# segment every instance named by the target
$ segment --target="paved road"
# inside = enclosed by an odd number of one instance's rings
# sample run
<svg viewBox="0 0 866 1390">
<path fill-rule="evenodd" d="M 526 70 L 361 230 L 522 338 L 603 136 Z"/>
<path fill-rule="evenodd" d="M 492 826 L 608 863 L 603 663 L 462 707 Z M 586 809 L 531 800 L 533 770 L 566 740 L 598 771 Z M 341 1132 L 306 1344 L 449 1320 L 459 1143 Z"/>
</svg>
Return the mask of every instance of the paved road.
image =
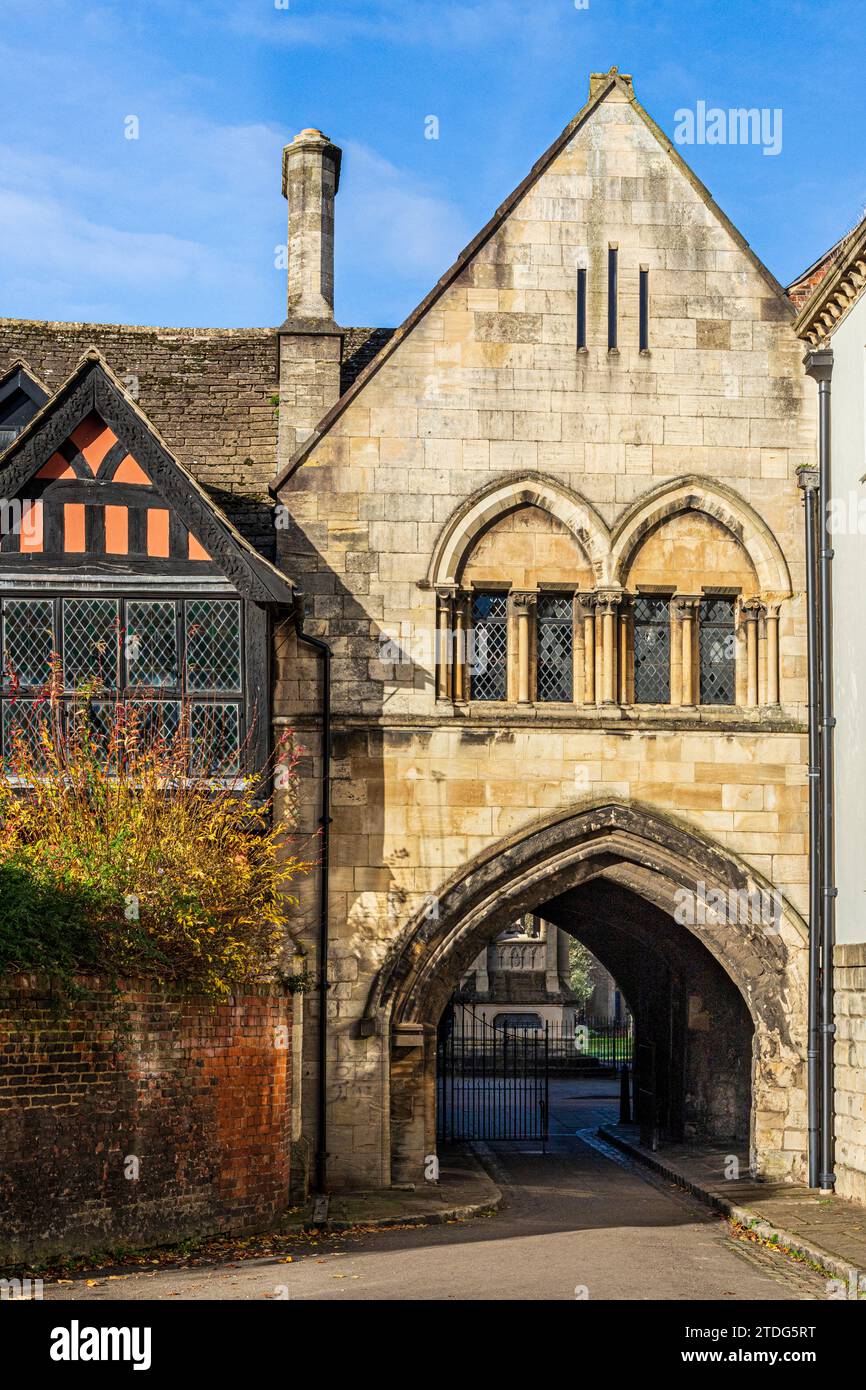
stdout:
<svg viewBox="0 0 866 1390">
<path fill-rule="evenodd" d="M 46 1297 L 66 1299 L 242 1299 L 287 1298 L 294 1300 L 572 1300 L 576 1298 L 646 1300 L 804 1300 L 824 1297 L 825 1280 L 780 1255 L 731 1238 L 728 1226 L 692 1199 L 592 1141 L 594 1126 L 611 1112 L 602 1098 L 570 1094 L 568 1083 L 559 1083 L 553 1108 L 554 1136 L 546 1156 L 525 1145 L 496 1150 L 497 1175 L 507 1197 L 504 1209 L 492 1217 L 441 1226 L 329 1238 L 298 1253 L 290 1264 L 270 1259 L 221 1266 L 141 1274 L 84 1285 L 46 1287 Z"/>
</svg>

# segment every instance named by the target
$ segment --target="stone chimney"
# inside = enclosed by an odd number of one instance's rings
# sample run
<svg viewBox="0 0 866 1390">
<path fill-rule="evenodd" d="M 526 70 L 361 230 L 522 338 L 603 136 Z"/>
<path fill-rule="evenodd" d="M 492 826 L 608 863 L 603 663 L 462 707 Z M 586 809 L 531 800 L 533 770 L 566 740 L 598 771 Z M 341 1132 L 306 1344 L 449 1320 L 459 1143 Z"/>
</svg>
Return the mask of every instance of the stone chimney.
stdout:
<svg viewBox="0 0 866 1390">
<path fill-rule="evenodd" d="M 281 472 L 339 396 L 343 333 L 334 319 L 334 201 L 339 182 L 341 151 L 317 129 L 303 129 L 283 150 L 282 191 L 288 202 L 288 286 L 287 317 L 279 330 L 279 408 L 277 472 Z"/>
<path fill-rule="evenodd" d="M 288 201 L 288 319 L 330 323 L 334 320 L 334 201 L 339 185 L 341 152 L 320 130 L 309 128 L 301 131 L 283 151 L 282 190 Z"/>
</svg>

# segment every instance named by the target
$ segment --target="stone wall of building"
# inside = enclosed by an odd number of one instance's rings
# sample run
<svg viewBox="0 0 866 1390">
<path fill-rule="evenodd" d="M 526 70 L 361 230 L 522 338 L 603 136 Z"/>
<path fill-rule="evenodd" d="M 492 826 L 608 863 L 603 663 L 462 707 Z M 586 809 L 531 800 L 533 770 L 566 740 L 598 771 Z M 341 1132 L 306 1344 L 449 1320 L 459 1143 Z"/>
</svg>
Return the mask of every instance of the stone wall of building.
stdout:
<svg viewBox="0 0 866 1390">
<path fill-rule="evenodd" d="M 4 979 L 0 991 L 0 1254 L 9 1263 L 52 1255 L 145 1246 L 224 1231 L 241 1232 L 268 1227 L 288 1204 L 292 1155 L 293 1010 L 291 997 L 270 988 L 251 989 L 219 1004 L 131 982 L 117 993 L 95 980 L 81 980 L 82 995 L 63 1003 L 44 981 L 26 976 Z"/>
<path fill-rule="evenodd" d="M 293 519 L 282 538 L 284 564 L 309 594 L 309 630 L 328 638 L 334 650 L 335 767 L 332 898 L 332 1173 L 335 1183 L 388 1182 L 388 1019 L 377 1037 L 361 1030 L 371 980 L 426 899 L 505 838 L 525 835 L 547 815 L 613 800 L 638 803 L 690 827 L 776 887 L 787 905 L 781 931 L 787 963 L 775 984 L 787 999 L 791 1031 L 782 1056 L 764 1053 L 761 1076 L 774 1097 L 778 1125 L 765 1115 L 758 1141 L 769 1171 L 800 1171 L 804 1119 L 802 915 L 806 910 L 805 629 L 802 515 L 795 470 L 814 459 L 814 403 L 784 295 L 634 106 L 629 85 L 620 79 L 492 231 L 461 262 L 430 305 L 395 335 L 360 390 L 353 391 L 280 494 Z M 574 587 L 628 587 L 631 542 L 680 594 L 729 579 L 779 609 L 779 693 L 767 685 L 767 646 L 760 647 L 760 692 L 753 707 L 743 707 L 743 663 L 739 658 L 737 706 L 640 708 L 598 689 L 567 707 L 510 699 L 496 706 L 442 696 L 436 661 L 437 586 L 460 581 L 460 568 L 439 564 L 466 519 L 478 514 L 479 563 L 491 564 L 487 500 L 511 487 L 511 511 L 534 504 L 562 520 L 583 552 Z M 314 660 L 288 642 L 278 669 L 278 710 L 316 744 L 308 713 L 320 679 Z M 607 346 L 607 259 L 611 244 L 619 254 L 619 347 Z M 638 346 L 638 272 L 651 269 L 650 350 Z M 587 269 L 587 349 L 576 349 L 575 284 L 578 266 Z M 507 553 L 517 545 L 513 526 L 504 526 L 498 563 L 511 584 L 526 583 L 525 544 L 511 576 Z M 719 522 L 725 526 L 725 576 L 717 580 L 708 546 Z M 548 527 L 551 559 L 562 540 Z"/>
<path fill-rule="evenodd" d="M 844 943 L 835 947 L 835 1013 L 836 1021 L 835 1054 L 836 1102 L 835 1133 L 836 1137 L 835 1168 L 839 1195 L 866 1203 L 866 943 Z"/>
</svg>

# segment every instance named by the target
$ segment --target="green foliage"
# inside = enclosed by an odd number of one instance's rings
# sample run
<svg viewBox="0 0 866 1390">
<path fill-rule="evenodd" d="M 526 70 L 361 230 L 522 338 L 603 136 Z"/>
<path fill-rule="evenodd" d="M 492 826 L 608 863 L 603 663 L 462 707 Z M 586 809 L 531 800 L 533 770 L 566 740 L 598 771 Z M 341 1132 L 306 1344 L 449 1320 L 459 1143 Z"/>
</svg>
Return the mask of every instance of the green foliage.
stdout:
<svg viewBox="0 0 866 1390">
<path fill-rule="evenodd" d="M 593 976 L 595 958 L 583 944 L 574 938 L 569 938 L 569 984 L 581 1004 L 585 1003 L 592 992 L 595 982 Z"/>
<path fill-rule="evenodd" d="M 77 884 L 63 881 L 62 875 L 46 873 L 23 856 L 0 862 L 0 970 L 15 969 L 66 974 L 74 970 L 95 971 L 100 964 L 96 937 L 90 925 L 100 908 L 97 896 Z"/>
</svg>

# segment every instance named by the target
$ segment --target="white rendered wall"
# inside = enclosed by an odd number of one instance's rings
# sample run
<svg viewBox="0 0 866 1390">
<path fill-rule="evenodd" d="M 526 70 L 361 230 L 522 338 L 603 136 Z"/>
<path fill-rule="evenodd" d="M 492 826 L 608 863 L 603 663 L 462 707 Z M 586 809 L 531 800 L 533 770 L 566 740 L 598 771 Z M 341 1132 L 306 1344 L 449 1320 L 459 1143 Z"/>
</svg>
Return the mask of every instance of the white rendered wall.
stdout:
<svg viewBox="0 0 866 1390">
<path fill-rule="evenodd" d="M 836 819 L 837 940 L 841 943 L 866 942 L 866 673 L 866 485 L 861 481 L 866 473 L 866 431 L 864 427 L 864 394 L 866 390 L 866 294 L 862 297 L 831 337 L 834 359 L 832 386 L 832 463 L 831 494 L 835 505 L 833 516 L 834 667 L 836 730 Z"/>
</svg>

